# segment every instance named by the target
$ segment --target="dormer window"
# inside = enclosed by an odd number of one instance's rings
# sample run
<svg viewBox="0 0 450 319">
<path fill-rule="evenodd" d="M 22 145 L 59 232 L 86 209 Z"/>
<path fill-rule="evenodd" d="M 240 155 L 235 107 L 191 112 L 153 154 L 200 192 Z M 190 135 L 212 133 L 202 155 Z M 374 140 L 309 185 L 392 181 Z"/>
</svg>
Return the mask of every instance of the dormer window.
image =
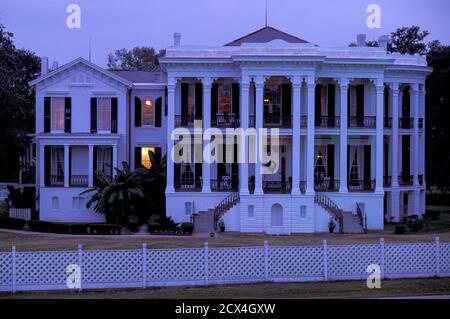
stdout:
<svg viewBox="0 0 450 319">
<path fill-rule="evenodd" d="M 148 97 L 147 97 L 143 99 L 142 116 L 142 125 L 145 126 L 154 126 L 155 124 L 155 109 L 154 104 L 152 98 Z"/>
</svg>

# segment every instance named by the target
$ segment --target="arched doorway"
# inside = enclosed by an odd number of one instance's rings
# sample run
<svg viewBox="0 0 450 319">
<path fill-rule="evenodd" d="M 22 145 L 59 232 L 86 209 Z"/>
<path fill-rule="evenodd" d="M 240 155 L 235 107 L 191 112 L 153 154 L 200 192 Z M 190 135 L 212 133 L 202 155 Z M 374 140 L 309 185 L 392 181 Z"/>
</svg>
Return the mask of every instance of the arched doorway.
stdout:
<svg viewBox="0 0 450 319">
<path fill-rule="evenodd" d="M 271 226 L 274 227 L 278 227 L 283 226 L 283 209 L 281 205 L 279 204 L 274 204 L 271 209 Z"/>
</svg>

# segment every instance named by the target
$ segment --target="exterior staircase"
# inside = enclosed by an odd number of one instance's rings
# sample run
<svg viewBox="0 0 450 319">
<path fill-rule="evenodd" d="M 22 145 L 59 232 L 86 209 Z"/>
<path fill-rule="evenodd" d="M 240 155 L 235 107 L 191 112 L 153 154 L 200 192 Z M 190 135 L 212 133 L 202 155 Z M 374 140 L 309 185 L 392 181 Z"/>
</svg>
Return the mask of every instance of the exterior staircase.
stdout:
<svg viewBox="0 0 450 319">
<path fill-rule="evenodd" d="M 352 212 L 344 212 L 342 209 L 323 193 L 317 192 L 315 195 L 315 202 L 329 213 L 331 216 L 338 224 L 340 233 L 363 233 L 365 232 L 364 228 L 363 215 L 360 209 L 359 205 L 357 205 L 357 214 L 353 214 Z"/>
<path fill-rule="evenodd" d="M 193 232 L 195 234 L 208 234 L 219 231 L 219 222 L 223 215 L 233 207 L 240 201 L 240 197 L 238 192 L 234 192 L 230 194 L 223 200 L 213 209 L 209 209 L 206 211 L 201 211 L 194 213 L 193 218 L 194 229 Z"/>
</svg>

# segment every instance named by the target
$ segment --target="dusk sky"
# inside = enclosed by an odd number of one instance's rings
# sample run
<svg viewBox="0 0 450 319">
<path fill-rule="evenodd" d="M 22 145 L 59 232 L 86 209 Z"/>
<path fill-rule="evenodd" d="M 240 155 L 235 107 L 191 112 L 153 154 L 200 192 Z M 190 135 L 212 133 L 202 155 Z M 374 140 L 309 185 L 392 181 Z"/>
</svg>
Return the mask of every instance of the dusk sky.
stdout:
<svg viewBox="0 0 450 319">
<path fill-rule="evenodd" d="M 131 48 L 135 46 L 152 46 L 158 49 L 173 45 L 173 32 L 182 32 L 182 44 L 209 45 L 221 45 L 258 29 L 264 26 L 265 0 L 126 0 L 27 0 L 0 0 L 0 22 L 9 31 L 13 32 L 16 46 L 29 49 L 41 56 L 48 56 L 51 62 L 55 60 L 62 64 L 80 56 L 88 58 L 89 35 L 92 37 L 92 62 L 105 66 L 108 54 L 119 48 Z M 281 30 L 322 46 L 346 46 L 355 40 L 357 33 L 367 33 L 369 40 L 376 39 L 383 34 L 388 34 L 398 27 L 416 25 L 432 33 L 426 40 L 437 39 L 446 44 L 450 44 L 450 1 L 445 0 L 268 0 L 268 24 Z M 366 26 L 367 6 L 373 3 L 381 6 L 381 29 L 370 29 Z M 73 3 L 81 6 L 81 29 L 69 29 L 66 25 L 67 16 L 66 7 Z"/>
</svg>

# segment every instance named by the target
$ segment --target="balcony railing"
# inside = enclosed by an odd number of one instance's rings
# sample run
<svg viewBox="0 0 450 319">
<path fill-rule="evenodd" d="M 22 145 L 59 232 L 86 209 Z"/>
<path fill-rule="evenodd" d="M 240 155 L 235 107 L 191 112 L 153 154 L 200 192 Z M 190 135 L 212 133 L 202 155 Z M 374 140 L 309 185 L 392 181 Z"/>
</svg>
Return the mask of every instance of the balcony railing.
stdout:
<svg viewBox="0 0 450 319">
<path fill-rule="evenodd" d="M 64 185 L 64 175 L 47 175 L 45 181 L 46 179 L 46 186 L 57 187 L 63 187 Z"/>
<path fill-rule="evenodd" d="M 194 127 L 194 120 L 202 120 L 202 117 L 198 117 L 191 115 L 175 115 L 175 127 Z"/>
<path fill-rule="evenodd" d="M 375 189 L 375 180 L 350 180 L 348 183 L 348 190 L 351 192 L 367 192 L 374 191 Z"/>
<path fill-rule="evenodd" d="M 412 118 L 399 118 L 399 128 L 402 129 L 412 129 L 414 126 L 414 119 Z"/>
<path fill-rule="evenodd" d="M 240 121 L 239 117 L 235 114 L 223 114 L 219 113 L 212 117 L 211 122 L 212 127 L 221 127 L 236 128 L 240 126 Z"/>
<path fill-rule="evenodd" d="M 324 192 L 335 192 L 339 191 L 340 184 L 339 180 L 316 180 L 315 179 L 314 184 L 315 191 Z"/>
<path fill-rule="evenodd" d="M 354 117 L 356 116 L 350 116 L 348 120 L 348 126 L 351 128 L 375 128 L 376 126 L 376 117 L 374 116 L 360 116 Z"/>
<path fill-rule="evenodd" d="M 72 175 L 71 174 L 69 184 L 70 182 L 70 186 L 75 187 L 87 187 L 88 185 L 88 175 Z"/>
<path fill-rule="evenodd" d="M 400 186 L 412 186 L 413 184 L 413 175 L 408 175 L 402 174 L 398 176 L 398 181 Z"/>
<path fill-rule="evenodd" d="M 422 175 L 418 175 L 418 181 L 420 185 L 423 185 L 424 181 L 424 176 Z"/>
<path fill-rule="evenodd" d="M 268 115 L 264 116 L 264 127 L 274 127 L 287 128 L 291 128 L 292 126 L 292 117 L 290 116 L 279 116 Z"/>
<path fill-rule="evenodd" d="M 316 127 L 327 128 L 336 128 L 340 127 L 340 117 L 334 116 L 322 116 L 315 119 L 315 125 Z"/>
<path fill-rule="evenodd" d="M 213 192 L 225 192 L 238 191 L 239 187 L 239 183 L 238 180 L 236 180 L 230 179 L 232 180 L 224 180 L 220 181 L 216 180 L 212 180 L 210 181 L 211 189 Z"/>
<path fill-rule="evenodd" d="M 391 129 L 392 127 L 392 119 L 391 117 L 387 118 L 389 117 L 385 117 L 384 120 L 384 128 Z"/>
<path fill-rule="evenodd" d="M 390 187 L 392 184 L 392 177 L 390 176 L 384 176 L 383 179 L 383 186 L 386 187 Z"/>
<path fill-rule="evenodd" d="M 201 180 L 194 180 L 191 179 L 187 180 L 176 180 L 175 183 L 175 187 L 176 191 L 185 192 L 196 192 L 201 191 L 202 187 L 202 185 Z"/>
<path fill-rule="evenodd" d="M 292 186 L 291 182 L 271 181 L 264 181 L 263 183 L 263 187 L 264 193 L 273 194 L 287 194 L 291 193 Z"/>
</svg>

